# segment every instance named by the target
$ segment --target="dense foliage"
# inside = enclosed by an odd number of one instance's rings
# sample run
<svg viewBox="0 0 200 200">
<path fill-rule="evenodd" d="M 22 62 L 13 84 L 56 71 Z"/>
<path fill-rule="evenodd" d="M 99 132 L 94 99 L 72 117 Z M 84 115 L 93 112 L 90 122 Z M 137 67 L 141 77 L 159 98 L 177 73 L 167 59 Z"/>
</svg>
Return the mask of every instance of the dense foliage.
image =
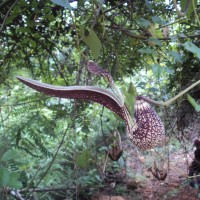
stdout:
<svg viewBox="0 0 200 200">
<path fill-rule="evenodd" d="M 77 199 L 80 195 L 84 199 L 105 184 L 102 175 L 105 158 L 105 152 L 113 141 L 112 132 L 118 128 L 123 138 L 125 134 L 125 124 L 111 112 L 99 105 L 82 101 L 51 98 L 38 93 L 20 83 L 15 77 L 21 75 L 56 85 L 99 85 L 107 88 L 106 82 L 101 78 L 92 76 L 87 69 L 86 64 L 89 59 L 95 60 L 104 68 L 111 72 L 120 89 L 127 88 L 132 81 L 139 94 L 150 97 L 156 100 L 167 100 L 199 79 L 200 71 L 199 65 L 200 53 L 200 29 L 199 11 L 200 2 L 196 0 L 189 1 L 185 0 L 178 1 L 177 9 L 172 1 L 129 0 L 125 1 L 105 0 L 73 1 L 51 0 L 5 0 L 0 3 L 0 67 L 0 168 L 0 195 L 6 199 L 7 188 L 18 188 L 28 200 L 31 196 L 40 199 L 64 199 Z M 193 113 L 195 108 L 199 109 L 196 99 L 200 99 L 199 86 L 190 92 L 194 108 L 187 101 L 187 105 Z M 118 171 L 124 165 L 123 159 L 108 167 Z M 187 99 L 184 95 L 176 106 L 181 107 L 181 103 Z M 178 107 L 174 106 L 167 111 L 172 113 Z M 170 120 L 166 116 L 165 121 L 168 126 Z M 158 110 L 163 117 L 164 116 L 162 108 Z M 58 188 L 52 192 L 48 193 L 53 188 Z M 179 118 L 183 118 L 182 111 Z M 42 193 L 36 192 L 41 189 Z"/>
</svg>

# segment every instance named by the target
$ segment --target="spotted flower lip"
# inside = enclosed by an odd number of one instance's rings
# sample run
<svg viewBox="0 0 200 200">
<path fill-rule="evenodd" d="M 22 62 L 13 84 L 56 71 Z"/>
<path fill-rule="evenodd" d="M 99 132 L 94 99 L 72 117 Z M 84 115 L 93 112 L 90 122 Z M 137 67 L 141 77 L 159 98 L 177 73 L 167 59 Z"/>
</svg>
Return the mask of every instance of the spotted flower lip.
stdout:
<svg viewBox="0 0 200 200">
<path fill-rule="evenodd" d="M 163 138 L 165 134 L 164 126 L 162 122 L 157 114 L 151 107 L 147 101 L 141 96 L 136 97 L 134 118 L 132 118 L 124 102 L 123 96 L 120 91 L 116 86 L 109 72 L 100 68 L 98 64 L 94 63 L 93 61 L 89 61 L 89 71 L 94 74 L 103 76 L 108 78 L 109 82 L 111 86 L 114 91 L 114 93 L 110 90 L 99 87 L 93 86 L 58 86 L 42 83 L 38 81 L 23 77 L 17 75 L 17 79 L 26 85 L 39 92 L 43 93 L 47 95 L 61 98 L 74 99 L 79 99 L 92 101 L 100 104 L 106 107 L 115 113 L 125 121 L 128 136 L 135 145 L 141 149 L 146 150 L 154 147 L 158 145 Z"/>
<path fill-rule="evenodd" d="M 142 149 L 149 149 L 157 145 L 165 136 L 165 131 L 164 126 L 161 120 L 155 111 L 151 108 L 150 104 L 143 99 L 141 95 L 136 98 L 134 117 L 135 115 L 137 127 L 132 131 L 134 135 L 135 136 L 130 137 L 133 141 L 134 144 Z"/>
</svg>

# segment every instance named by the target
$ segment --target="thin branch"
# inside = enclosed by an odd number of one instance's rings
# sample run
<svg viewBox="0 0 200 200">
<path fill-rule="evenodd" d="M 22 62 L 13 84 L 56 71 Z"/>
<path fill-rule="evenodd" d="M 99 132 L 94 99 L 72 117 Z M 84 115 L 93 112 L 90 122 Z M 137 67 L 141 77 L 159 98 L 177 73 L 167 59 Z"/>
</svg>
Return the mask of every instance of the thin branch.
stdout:
<svg viewBox="0 0 200 200">
<path fill-rule="evenodd" d="M 106 167 L 106 165 L 108 157 L 109 152 L 107 152 L 104 164 L 103 163 L 103 167 L 102 171 L 104 174 Z"/>
<path fill-rule="evenodd" d="M 132 32 L 125 28 L 120 26 L 120 25 L 117 24 L 107 16 L 105 15 L 107 19 L 113 23 L 115 25 L 109 26 L 105 26 L 110 28 L 112 29 L 116 29 L 122 32 L 128 36 L 132 38 L 141 39 L 141 40 L 145 40 L 149 39 L 149 37 L 142 35 L 133 34 Z M 164 41 L 168 41 L 171 40 L 172 37 L 174 37 L 187 38 L 185 39 L 189 38 L 193 38 L 200 37 L 200 34 L 188 35 L 181 35 L 175 34 L 177 35 L 172 35 L 166 38 L 162 37 L 163 38 L 156 38 L 156 39 Z"/>
<path fill-rule="evenodd" d="M 17 200 L 25 200 L 20 194 L 19 190 L 13 190 L 13 189 L 9 191 L 9 194 L 15 198 Z"/>
<path fill-rule="evenodd" d="M 113 26 L 112 28 L 118 29 L 119 30 L 124 33 L 130 37 L 134 38 L 141 39 L 145 40 L 149 38 L 149 37 L 146 36 L 133 34 L 133 33 L 126 29 L 121 27 Z M 172 37 L 174 37 L 187 38 L 185 39 L 189 38 L 193 38 L 200 37 L 200 34 L 188 35 L 181 35 L 175 34 L 177 35 L 172 35 L 166 38 L 162 37 L 164 38 L 156 38 L 156 39 L 164 41 L 168 41 L 171 40 Z"/>
<path fill-rule="evenodd" d="M 75 185 L 74 187 L 66 188 L 62 187 L 58 188 L 59 187 L 45 188 L 39 188 L 27 189 L 29 190 L 23 189 L 19 190 L 20 193 L 26 193 L 27 191 L 30 192 L 36 192 L 40 193 L 45 192 L 49 192 L 53 191 L 51 192 L 59 191 L 74 190 L 76 189 Z"/>
<path fill-rule="evenodd" d="M 19 0 L 15 0 L 15 1 L 6 14 L 0 29 L 0 32 L 2 32 L 4 26 L 7 18 L 12 9 L 16 4 L 18 1 Z"/>
<path fill-rule="evenodd" d="M 178 18 L 178 19 L 172 22 L 167 23 L 163 25 L 162 25 L 158 28 L 156 30 L 164 27 L 173 25 L 174 24 L 178 23 L 182 21 L 187 20 L 187 17 L 181 17 L 183 18 Z"/>
<path fill-rule="evenodd" d="M 122 2 L 116 5 L 105 11 L 104 10 L 104 14 L 113 10 L 116 8 L 118 8 L 118 7 L 123 5 L 123 4 L 127 2 L 125 1 Z"/>
<path fill-rule="evenodd" d="M 193 88 L 199 84 L 200 84 L 200 80 L 194 83 L 190 86 L 184 90 L 174 97 L 169 100 L 165 102 L 161 101 L 156 101 L 151 99 L 147 97 L 142 97 L 143 99 L 147 101 L 156 105 L 165 106 L 167 106 L 171 104 L 186 93 Z"/>
</svg>

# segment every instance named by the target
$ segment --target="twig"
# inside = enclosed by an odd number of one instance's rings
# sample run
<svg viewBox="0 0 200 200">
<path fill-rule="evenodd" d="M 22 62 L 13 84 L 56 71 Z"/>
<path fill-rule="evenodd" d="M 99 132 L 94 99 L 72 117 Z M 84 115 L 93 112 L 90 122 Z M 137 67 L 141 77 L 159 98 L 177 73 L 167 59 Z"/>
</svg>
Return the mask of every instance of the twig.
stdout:
<svg viewBox="0 0 200 200">
<path fill-rule="evenodd" d="M 27 189 L 22 189 L 18 191 L 21 193 L 26 193 L 27 191 L 30 192 L 36 192 L 41 193 L 45 192 L 49 192 L 53 191 L 51 192 L 59 191 L 74 190 L 76 189 L 76 187 L 62 188 L 64 187 L 57 188 L 59 187 L 54 187 L 50 188 L 35 188 L 31 189 L 33 188 L 26 190 Z"/>
<path fill-rule="evenodd" d="M 180 22 L 187 19 L 187 17 L 182 17 L 184 18 L 180 18 L 172 22 L 167 23 L 158 27 L 156 30 L 167 26 L 171 26 L 172 25 Z"/>
<path fill-rule="evenodd" d="M 12 9 L 16 4 L 18 1 L 19 0 L 15 0 L 15 1 L 6 14 L 0 29 L 0 32 L 2 32 L 4 26 L 7 18 Z"/>
<path fill-rule="evenodd" d="M 200 80 L 196 82 L 184 90 L 174 97 L 169 100 L 165 102 L 161 101 L 156 101 L 151 99 L 147 97 L 142 97 L 143 99 L 147 101 L 156 105 L 165 106 L 167 106 L 171 104 L 186 93 L 193 88 L 199 84 L 200 84 Z"/>
<path fill-rule="evenodd" d="M 109 152 L 107 152 L 105 160 L 102 171 L 104 174 L 105 171 L 107 160 Z"/>
<path fill-rule="evenodd" d="M 110 21 L 115 25 L 111 26 L 105 26 L 110 28 L 112 29 L 116 29 L 124 33 L 128 36 L 132 38 L 140 39 L 143 40 L 147 40 L 149 37 L 142 35 L 138 35 L 134 34 L 130 31 L 127 29 L 122 27 L 117 24 L 107 16 L 105 15 L 108 20 Z M 188 38 L 191 38 L 200 37 L 200 34 L 188 35 L 181 35 L 175 34 L 177 35 L 172 35 L 166 38 L 162 37 L 163 38 L 156 38 L 156 39 L 164 41 L 168 41 L 171 40 L 172 37 Z M 165 27 L 167 25 L 166 23 Z"/>
<path fill-rule="evenodd" d="M 118 8 L 118 7 L 123 5 L 123 4 L 127 2 L 125 1 L 122 2 L 116 5 L 105 11 L 104 10 L 104 14 L 113 10 L 116 8 Z"/>
<path fill-rule="evenodd" d="M 25 198 L 21 197 L 20 192 L 20 190 L 13 190 L 13 189 L 9 191 L 9 194 L 15 198 L 17 200 L 25 200 L 23 199 Z"/>
</svg>

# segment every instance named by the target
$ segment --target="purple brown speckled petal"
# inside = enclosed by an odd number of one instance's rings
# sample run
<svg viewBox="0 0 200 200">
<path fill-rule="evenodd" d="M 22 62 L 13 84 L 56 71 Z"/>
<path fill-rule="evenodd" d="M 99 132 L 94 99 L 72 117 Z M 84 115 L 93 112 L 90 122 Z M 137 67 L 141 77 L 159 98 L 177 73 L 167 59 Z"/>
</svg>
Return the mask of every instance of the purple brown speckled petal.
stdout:
<svg viewBox="0 0 200 200">
<path fill-rule="evenodd" d="M 56 86 L 39 82 L 28 78 L 17 76 L 18 80 L 19 80 L 26 85 L 34 89 L 47 95 L 61 98 L 74 99 L 81 99 L 96 102 L 106 107 L 115 113 L 123 119 L 125 120 L 124 116 L 124 112 L 122 107 L 120 107 L 118 100 L 112 92 L 103 88 L 91 86 L 62 86 Z"/>
</svg>

